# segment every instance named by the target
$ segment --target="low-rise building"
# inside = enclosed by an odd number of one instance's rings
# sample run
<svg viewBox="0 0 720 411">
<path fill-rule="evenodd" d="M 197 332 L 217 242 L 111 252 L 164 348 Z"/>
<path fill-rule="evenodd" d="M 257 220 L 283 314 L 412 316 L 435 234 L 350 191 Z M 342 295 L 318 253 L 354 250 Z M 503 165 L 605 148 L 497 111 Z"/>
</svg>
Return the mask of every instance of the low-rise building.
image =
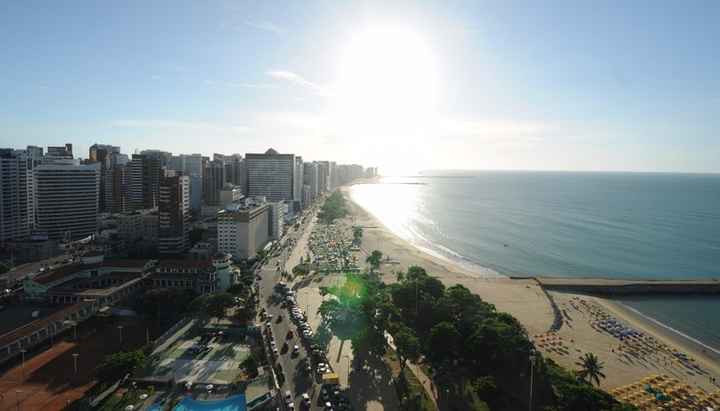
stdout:
<svg viewBox="0 0 720 411">
<path fill-rule="evenodd" d="M 91 300 L 103 305 L 113 304 L 123 299 L 143 287 L 142 280 L 148 277 L 152 272 L 155 262 L 147 259 L 135 260 L 105 260 L 102 255 L 90 255 L 82 257 L 77 261 L 23 280 L 24 299 L 32 301 L 41 301 L 53 304 L 68 304 Z"/>
<path fill-rule="evenodd" d="M 206 260 L 160 260 L 152 277 L 152 286 L 158 288 L 170 288 L 189 289 L 201 294 L 210 293 L 216 291 L 216 280 L 215 269 L 211 259 Z"/>
<path fill-rule="evenodd" d="M 242 201 L 230 204 L 226 209 L 219 211 L 217 215 L 218 241 L 218 252 L 228 254 L 237 259 L 251 258 L 270 240 L 271 228 L 270 204 L 266 203 L 263 198 L 249 198 Z"/>
</svg>

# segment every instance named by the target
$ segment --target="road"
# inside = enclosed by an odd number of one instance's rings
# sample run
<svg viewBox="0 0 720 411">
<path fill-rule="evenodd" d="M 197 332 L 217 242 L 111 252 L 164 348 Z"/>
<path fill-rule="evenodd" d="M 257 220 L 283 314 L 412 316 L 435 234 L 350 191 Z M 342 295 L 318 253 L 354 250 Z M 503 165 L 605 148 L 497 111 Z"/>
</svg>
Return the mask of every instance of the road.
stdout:
<svg viewBox="0 0 720 411">
<path fill-rule="evenodd" d="M 280 305 L 282 300 L 274 291 L 274 287 L 281 279 L 281 268 L 287 264 L 288 272 L 293 268 L 289 265 L 297 258 L 303 254 L 304 250 L 298 250 L 294 252 L 296 248 L 303 248 L 312 226 L 313 212 L 298 229 L 291 229 L 281 240 L 282 247 L 278 256 L 270 257 L 259 272 L 260 307 L 265 309 L 272 317 L 271 324 L 272 336 L 275 340 L 278 352 L 274 357 L 271 350 L 267 351 L 272 361 L 277 362 L 281 366 L 285 379 L 280 378 L 280 388 L 283 398 L 287 390 L 293 394 L 296 409 L 308 409 L 301 405 L 301 394 L 306 393 L 313 396 L 314 384 L 313 377 L 309 375 L 305 368 L 305 362 L 310 360 L 297 328 L 290 318 L 288 310 Z M 297 355 L 292 354 L 293 345 L 298 345 L 300 349 Z M 289 330 L 294 334 L 291 339 L 286 339 Z M 287 349 L 283 349 L 284 342 L 287 342 Z M 264 335 L 267 326 L 262 325 Z M 294 242 L 296 247 L 290 246 Z"/>
</svg>

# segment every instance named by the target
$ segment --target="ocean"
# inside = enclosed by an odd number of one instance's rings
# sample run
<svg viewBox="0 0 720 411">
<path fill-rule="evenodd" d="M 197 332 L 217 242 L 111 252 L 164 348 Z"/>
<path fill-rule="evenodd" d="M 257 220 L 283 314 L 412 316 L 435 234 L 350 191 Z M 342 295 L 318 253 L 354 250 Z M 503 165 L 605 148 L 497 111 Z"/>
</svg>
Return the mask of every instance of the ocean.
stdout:
<svg viewBox="0 0 720 411">
<path fill-rule="evenodd" d="M 427 172 L 420 176 L 383 178 L 380 184 L 358 184 L 351 188 L 352 199 L 372 213 L 395 233 L 425 251 L 492 275 L 532 275 L 651 279 L 720 278 L 720 175 L 645 173 L 563 172 L 488 172 Z M 720 297 L 686 298 L 624 299 L 624 304 L 716 349 L 720 349 Z"/>
</svg>

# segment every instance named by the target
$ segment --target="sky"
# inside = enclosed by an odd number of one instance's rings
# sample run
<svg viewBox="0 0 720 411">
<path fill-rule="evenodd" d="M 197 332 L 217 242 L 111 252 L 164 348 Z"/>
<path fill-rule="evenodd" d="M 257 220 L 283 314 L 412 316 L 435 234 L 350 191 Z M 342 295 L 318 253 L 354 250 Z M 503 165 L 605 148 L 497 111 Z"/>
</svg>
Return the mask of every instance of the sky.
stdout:
<svg viewBox="0 0 720 411">
<path fill-rule="evenodd" d="M 332 160 L 380 167 L 381 174 L 401 174 L 427 169 L 603 170 L 681 172 L 720 172 L 720 2 L 714 1 L 403 1 L 202 1 L 42 2 L 28 1 L 0 3 L 0 147 L 73 144 L 84 158 L 91 143 L 118 144 L 126 154 L 143 149 L 160 149 L 178 153 L 231 153 L 262 152 L 270 147 L 311 160 Z"/>
</svg>

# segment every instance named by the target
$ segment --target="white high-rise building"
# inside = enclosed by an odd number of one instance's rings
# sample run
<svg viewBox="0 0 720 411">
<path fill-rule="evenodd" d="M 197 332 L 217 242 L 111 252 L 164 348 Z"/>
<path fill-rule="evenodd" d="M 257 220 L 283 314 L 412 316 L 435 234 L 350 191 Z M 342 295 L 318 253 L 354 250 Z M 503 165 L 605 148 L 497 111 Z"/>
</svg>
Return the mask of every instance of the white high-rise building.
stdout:
<svg viewBox="0 0 720 411">
<path fill-rule="evenodd" d="M 270 206 L 265 201 L 251 198 L 230 204 L 223 210 L 219 211 L 217 215 L 218 241 L 218 252 L 230 254 L 235 258 L 245 259 L 254 257 L 259 249 L 263 247 L 270 239 Z"/>
<path fill-rule="evenodd" d="M 143 208 L 143 161 L 142 157 L 134 155 L 132 160 L 127 165 L 127 210 L 138 210 Z"/>
<path fill-rule="evenodd" d="M 77 240 L 95 234 L 97 230 L 97 222 L 100 172 L 98 163 L 86 165 L 80 165 L 77 160 L 55 160 L 43 163 L 34 169 L 35 196 L 36 206 L 35 210 L 37 229 L 45 231 L 50 239 L 64 239 Z"/>
<path fill-rule="evenodd" d="M 263 154 L 256 154 L 250 153 L 246 154 L 245 163 L 246 161 L 248 183 L 247 192 L 249 197 L 264 196 L 270 202 L 294 200 L 300 200 L 301 192 L 296 193 L 296 176 L 297 170 L 295 158 L 294 154 L 280 154 L 273 149 L 269 149 Z M 297 193 L 298 197 L 294 198 Z"/>
</svg>

